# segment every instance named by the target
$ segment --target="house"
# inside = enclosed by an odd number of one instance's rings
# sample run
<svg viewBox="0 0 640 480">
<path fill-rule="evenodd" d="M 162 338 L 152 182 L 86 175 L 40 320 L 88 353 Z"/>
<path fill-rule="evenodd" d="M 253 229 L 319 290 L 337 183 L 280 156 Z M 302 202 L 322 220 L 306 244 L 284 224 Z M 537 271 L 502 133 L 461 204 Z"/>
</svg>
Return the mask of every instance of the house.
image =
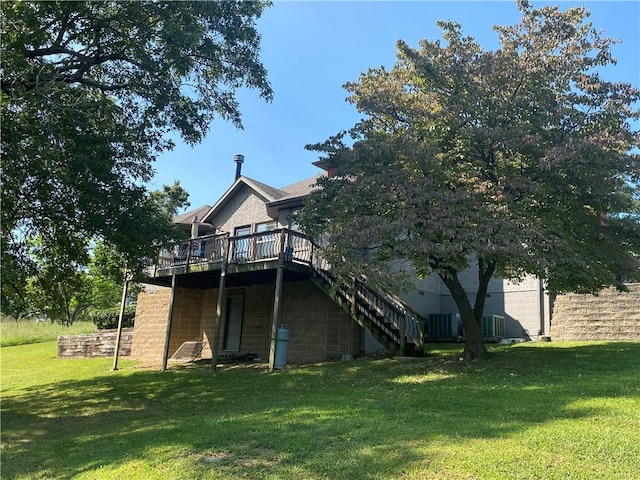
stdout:
<svg viewBox="0 0 640 480">
<path fill-rule="evenodd" d="M 444 284 L 435 276 L 416 281 L 416 289 L 400 298 L 368 288 L 361 280 L 349 286 L 336 285 L 314 242 L 297 230 L 292 214 L 299 209 L 321 173 L 283 188 L 276 188 L 241 175 L 242 156 L 236 155 L 237 168 L 234 182 L 213 206 L 204 206 L 175 218 L 175 223 L 191 235 L 189 240 L 162 250 L 157 261 L 147 273 L 146 283 L 138 298 L 131 356 L 136 359 L 165 367 L 170 358 L 228 358 L 241 357 L 267 359 L 274 368 L 278 348 L 290 362 L 305 363 L 352 357 L 384 350 L 402 355 L 421 354 L 425 339 L 455 339 L 463 333 L 456 306 Z M 537 339 L 550 334 L 553 302 L 540 280 L 532 277 L 516 284 L 497 278 L 490 282 L 482 326 L 484 335 L 492 339 L 511 338 Z M 469 292 L 475 291 L 476 273 L 471 269 L 461 276 Z M 277 338 L 283 331 L 289 338 Z"/>
<path fill-rule="evenodd" d="M 266 360 L 273 353 L 273 341 L 278 327 L 285 324 L 288 329 L 288 360 L 296 362 L 312 362 L 359 354 L 361 350 L 361 328 L 341 306 L 327 294 L 330 280 L 328 276 L 323 280 L 317 273 L 321 270 L 313 242 L 297 231 L 290 217 L 315 182 L 315 176 L 279 190 L 239 174 L 242 157 L 237 156 L 238 169 L 234 183 L 212 207 L 204 207 L 175 218 L 177 225 L 192 231 L 192 239 L 161 252 L 157 264 L 152 267 L 145 285 L 138 299 L 132 356 L 146 362 L 166 365 L 167 359 L 178 353 L 209 359 L 216 350 L 218 358 L 243 355 L 250 355 Z M 214 341 L 214 331 L 219 331 L 218 342 Z"/>
</svg>

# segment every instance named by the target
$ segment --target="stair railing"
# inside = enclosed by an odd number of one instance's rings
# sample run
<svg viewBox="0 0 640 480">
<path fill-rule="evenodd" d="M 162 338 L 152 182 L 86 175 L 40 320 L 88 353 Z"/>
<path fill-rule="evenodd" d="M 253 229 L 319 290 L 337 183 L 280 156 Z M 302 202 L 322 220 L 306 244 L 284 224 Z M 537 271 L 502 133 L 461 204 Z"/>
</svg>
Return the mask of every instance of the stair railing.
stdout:
<svg viewBox="0 0 640 480">
<path fill-rule="evenodd" d="M 343 285 L 337 285 L 329 272 L 330 266 L 320 253 L 320 247 L 305 234 L 286 228 L 242 236 L 231 236 L 227 233 L 203 236 L 187 240 L 162 249 L 155 268 L 160 269 L 183 267 L 203 263 L 221 262 L 226 251 L 228 263 L 240 263 L 272 259 L 277 258 L 282 253 L 286 261 L 308 265 L 319 278 L 332 288 L 347 302 L 352 302 L 352 313 L 359 309 L 372 321 L 399 345 L 403 354 L 407 338 L 411 340 L 417 348 L 423 348 L 424 328 L 424 321 L 404 303 L 384 292 L 376 291 L 368 287 L 362 278 L 357 279 L 351 289 Z"/>
<path fill-rule="evenodd" d="M 379 292 L 369 288 L 362 279 L 354 279 L 354 286 L 351 296 L 345 286 L 337 286 L 332 276 L 328 273 L 329 265 L 319 254 L 319 247 L 312 242 L 312 256 L 310 265 L 316 275 L 337 292 L 343 299 L 351 302 L 351 313 L 355 314 L 358 309 L 362 312 L 400 346 L 401 355 L 404 354 L 407 337 L 411 340 L 417 349 L 422 349 L 424 345 L 424 320 L 401 301 L 392 297 L 384 292 Z"/>
</svg>

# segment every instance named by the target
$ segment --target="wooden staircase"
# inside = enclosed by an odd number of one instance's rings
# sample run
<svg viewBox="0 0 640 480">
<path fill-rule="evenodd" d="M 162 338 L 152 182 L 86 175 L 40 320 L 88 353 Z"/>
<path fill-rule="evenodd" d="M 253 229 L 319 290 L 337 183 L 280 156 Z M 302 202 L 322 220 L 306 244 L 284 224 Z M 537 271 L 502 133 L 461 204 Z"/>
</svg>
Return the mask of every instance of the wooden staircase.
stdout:
<svg viewBox="0 0 640 480">
<path fill-rule="evenodd" d="M 328 271 L 313 266 L 311 280 L 317 286 L 356 321 L 360 325 L 393 354 L 401 356 L 424 356 L 424 319 L 414 312 L 403 302 L 383 292 L 377 292 L 371 289 L 361 279 L 355 279 L 353 284 L 350 288 L 344 285 L 338 285 Z"/>
</svg>

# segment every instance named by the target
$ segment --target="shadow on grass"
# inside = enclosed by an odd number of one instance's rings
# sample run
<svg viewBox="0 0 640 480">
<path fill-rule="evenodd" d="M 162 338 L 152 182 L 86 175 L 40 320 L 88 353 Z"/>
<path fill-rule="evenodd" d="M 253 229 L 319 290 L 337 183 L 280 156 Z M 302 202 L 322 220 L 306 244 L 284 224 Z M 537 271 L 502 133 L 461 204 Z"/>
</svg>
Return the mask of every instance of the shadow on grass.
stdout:
<svg viewBox="0 0 640 480">
<path fill-rule="evenodd" d="M 408 464 L 429 461 L 421 447 L 431 441 L 452 438 L 501 438 L 550 420 L 579 418 L 608 412 L 572 405 L 578 400 L 599 397 L 616 398 L 640 396 L 640 343 L 610 343 L 568 347 L 546 346 L 522 346 L 497 348 L 491 361 L 470 364 L 434 358 L 403 362 L 386 359 L 296 367 L 273 375 L 253 368 L 233 368 L 212 373 L 207 367 L 158 371 L 137 371 L 35 387 L 2 401 L 3 478 L 68 478 L 106 466 L 113 468 L 135 461 L 154 472 L 169 468 L 166 464 L 191 465 L 190 475 L 204 475 L 216 468 L 216 478 L 290 476 L 305 478 L 387 478 L 399 475 Z"/>
</svg>

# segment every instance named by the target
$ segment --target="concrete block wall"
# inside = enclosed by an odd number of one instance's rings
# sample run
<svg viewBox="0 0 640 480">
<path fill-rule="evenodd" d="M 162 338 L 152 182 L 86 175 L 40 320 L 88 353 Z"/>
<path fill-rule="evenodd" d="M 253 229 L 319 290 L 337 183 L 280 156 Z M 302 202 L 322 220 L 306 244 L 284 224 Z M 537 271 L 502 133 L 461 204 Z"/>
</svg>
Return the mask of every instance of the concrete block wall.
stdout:
<svg viewBox="0 0 640 480">
<path fill-rule="evenodd" d="M 602 291 L 597 295 L 581 294 L 572 294 L 560 295 L 555 299 L 551 324 L 551 334 L 552 340 L 640 340 L 640 283 L 628 284 L 629 292 L 620 292 L 613 288 L 609 288 Z"/>
<path fill-rule="evenodd" d="M 240 351 L 231 353 L 242 355 L 251 353 L 257 355 L 262 361 L 267 361 L 269 357 L 270 333 L 274 294 L 275 289 L 274 285 L 255 285 L 246 287 L 228 290 L 227 295 L 235 295 L 242 294 L 244 298 L 242 329 L 240 341 Z M 224 344 L 226 313 L 226 303 L 223 312 L 220 345 L 222 353 Z"/>
<path fill-rule="evenodd" d="M 204 290 L 192 289 L 188 289 L 177 287 L 174 302 L 174 308 L 169 346 L 169 358 L 184 342 L 193 340 L 202 341 L 201 328 L 201 323 L 203 303 L 202 300 Z"/>
<path fill-rule="evenodd" d="M 282 320 L 289 330 L 289 362 L 315 362 L 340 358 L 345 354 L 354 355 L 360 353 L 360 331 L 356 323 L 326 295 L 310 282 L 295 282 L 284 284 L 283 288 L 284 296 Z"/>
<path fill-rule="evenodd" d="M 131 356 L 136 359 L 151 365 L 161 365 L 164 352 L 164 347 L 171 290 L 169 288 L 150 285 L 145 285 L 144 290 L 138 295 Z M 193 340 L 204 341 L 204 347 L 210 353 L 208 338 L 203 338 L 203 319 L 209 321 L 212 327 L 215 316 L 215 308 L 217 297 L 217 290 L 203 290 L 189 289 L 178 287 L 175 292 L 174 307 L 169 345 L 169 359 L 184 342 Z M 211 308 L 211 296 L 215 297 Z"/>
<path fill-rule="evenodd" d="M 142 290 L 138 295 L 132 345 L 131 357 L 144 363 L 161 366 L 163 355 L 166 329 L 171 289 L 169 288 L 150 285 L 144 285 Z"/>
<path fill-rule="evenodd" d="M 296 363 L 315 362 L 341 357 L 345 353 L 355 354 L 359 352 L 359 331 L 349 317 L 315 286 L 309 282 L 287 282 L 283 284 L 281 322 L 289 329 L 288 361 Z M 275 285 L 267 284 L 228 290 L 227 295 L 243 294 L 245 299 L 240 351 L 232 353 L 239 355 L 253 353 L 263 360 L 268 360 L 271 335 L 271 323 L 275 290 Z M 224 325 L 226 318 L 226 305 L 223 305 L 223 314 L 221 327 L 220 350 L 223 354 Z M 205 335 L 206 339 L 212 335 L 214 315 L 212 319 L 202 322 L 211 328 Z M 206 353 L 212 355 L 209 349 Z"/>
<path fill-rule="evenodd" d="M 111 357 L 114 355 L 117 333 L 117 329 L 107 329 L 88 334 L 68 335 L 58 336 L 57 358 L 80 358 L 103 357 Z M 133 333 L 133 328 L 123 328 L 121 334 L 119 352 L 119 356 L 130 356 Z"/>
<path fill-rule="evenodd" d="M 218 293 L 218 289 L 207 289 L 202 292 L 202 304 L 200 328 L 200 336 L 203 342 L 203 348 L 200 354 L 201 358 L 212 358 L 213 334 L 215 324 Z M 224 321 L 221 327 L 224 328 Z M 220 343 L 220 348 L 222 348 L 222 343 Z"/>
<path fill-rule="evenodd" d="M 355 322 L 328 297 L 310 282 L 285 282 L 283 286 L 282 313 L 281 322 L 289 328 L 288 361 L 294 363 L 317 362 L 341 357 L 345 354 L 355 355 L 360 352 L 360 331 Z M 169 357 L 186 341 L 199 340 L 205 342 L 200 358 L 211 358 L 218 289 L 192 290 L 176 288 Z M 152 365 L 161 365 L 163 354 L 170 296 L 170 288 L 148 286 L 138 297 L 132 352 L 132 357 Z M 232 353 L 236 355 L 255 354 L 264 361 L 268 360 L 275 286 L 269 284 L 227 289 L 224 296 L 244 294 L 244 308 L 240 350 Z M 222 311 L 219 351 L 223 353 L 226 310 L 226 300 Z"/>
</svg>

